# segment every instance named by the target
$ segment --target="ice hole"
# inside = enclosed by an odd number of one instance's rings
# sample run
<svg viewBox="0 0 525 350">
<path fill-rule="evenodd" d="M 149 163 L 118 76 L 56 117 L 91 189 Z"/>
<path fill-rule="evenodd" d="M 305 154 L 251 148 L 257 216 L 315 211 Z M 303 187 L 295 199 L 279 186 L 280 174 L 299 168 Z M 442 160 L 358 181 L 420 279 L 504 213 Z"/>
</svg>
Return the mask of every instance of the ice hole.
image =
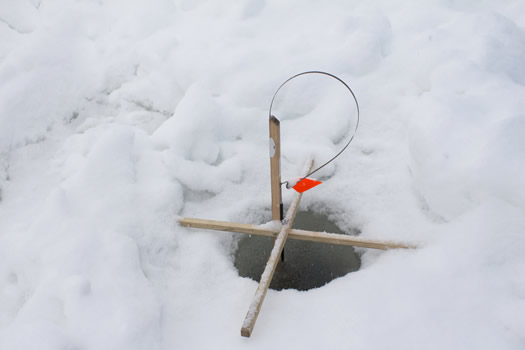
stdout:
<svg viewBox="0 0 525 350">
<path fill-rule="evenodd" d="M 297 240 L 287 239 L 284 250 L 285 260 L 279 262 L 271 283 L 270 288 L 275 290 L 292 289 L 303 291 L 320 287 L 336 278 L 343 276 L 360 268 L 360 259 L 353 247 Z M 274 238 L 270 237 L 251 235 L 245 235 L 240 238 L 235 256 L 234 264 L 238 271 L 240 276 L 259 281 L 265 267 L 274 243 Z M 331 221 L 327 215 L 308 211 L 299 211 L 296 217 L 292 228 L 315 231 L 344 234 L 340 228 Z"/>
</svg>

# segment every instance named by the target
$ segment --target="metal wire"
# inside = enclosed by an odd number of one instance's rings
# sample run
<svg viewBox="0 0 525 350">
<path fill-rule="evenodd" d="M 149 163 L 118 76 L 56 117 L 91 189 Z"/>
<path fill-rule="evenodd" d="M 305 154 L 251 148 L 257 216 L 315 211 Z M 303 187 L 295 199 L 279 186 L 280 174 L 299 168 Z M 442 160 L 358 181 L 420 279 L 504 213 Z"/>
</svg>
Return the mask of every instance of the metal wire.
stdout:
<svg viewBox="0 0 525 350">
<path fill-rule="evenodd" d="M 303 177 L 301 179 L 298 183 L 302 181 L 307 177 L 315 173 L 327 165 L 334 160 L 341 154 L 342 154 L 352 141 L 354 138 L 359 124 L 360 114 L 359 105 L 356 97 L 354 93 L 350 87 L 341 79 L 334 75 L 326 72 L 320 71 L 306 71 L 297 74 L 289 78 L 280 85 L 274 94 L 272 98 L 269 110 L 269 118 L 273 117 L 272 116 L 272 107 L 275 99 L 278 93 L 284 85 L 285 85 L 290 81 L 300 76 L 311 74 L 319 74 L 327 76 L 337 80 L 349 91 L 353 98 L 355 102 L 357 111 L 357 120 L 354 131 L 348 142 L 346 144 L 341 151 L 340 151 L 333 157 L 325 163 L 320 166 Z M 280 185 L 288 183 L 284 182 Z"/>
</svg>

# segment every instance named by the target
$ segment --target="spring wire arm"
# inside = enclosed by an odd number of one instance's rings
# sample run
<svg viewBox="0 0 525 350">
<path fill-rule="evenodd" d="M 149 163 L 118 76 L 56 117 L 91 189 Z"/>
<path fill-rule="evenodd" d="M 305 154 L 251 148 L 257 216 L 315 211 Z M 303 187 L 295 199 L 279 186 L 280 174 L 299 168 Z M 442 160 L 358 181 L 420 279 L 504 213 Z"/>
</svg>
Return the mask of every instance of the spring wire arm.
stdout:
<svg viewBox="0 0 525 350">
<path fill-rule="evenodd" d="M 269 110 L 269 118 L 272 118 L 272 109 L 274 101 L 279 91 L 290 81 L 300 76 L 311 74 L 318 74 L 327 76 L 337 80 L 350 92 L 356 105 L 357 113 L 357 120 L 354 131 L 348 142 L 345 145 L 336 155 L 323 164 L 302 177 L 300 181 L 312 175 L 318 171 L 323 168 L 334 160 L 345 151 L 354 138 L 359 125 L 360 115 L 360 111 L 358 102 L 356 97 L 354 93 L 350 87 L 341 79 L 334 75 L 326 72 L 320 71 L 306 71 L 297 74 L 289 78 L 280 85 L 274 94 L 272 98 Z M 285 181 L 281 185 L 286 183 Z"/>
</svg>

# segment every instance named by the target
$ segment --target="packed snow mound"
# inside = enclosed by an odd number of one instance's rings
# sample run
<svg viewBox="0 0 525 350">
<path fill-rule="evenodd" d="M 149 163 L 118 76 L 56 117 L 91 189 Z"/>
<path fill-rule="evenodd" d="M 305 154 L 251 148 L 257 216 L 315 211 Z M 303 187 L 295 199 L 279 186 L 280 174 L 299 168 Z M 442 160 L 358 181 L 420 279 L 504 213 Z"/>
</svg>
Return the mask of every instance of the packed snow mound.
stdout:
<svg viewBox="0 0 525 350">
<path fill-rule="evenodd" d="M 525 121 L 522 102 L 525 96 L 523 76 L 525 69 L 519 62 L 525 54 L 525 33 L 512 21 L 497 14 L 469 14 L 458 16 L 436 40 L 444 40 L 455 35 L 462 39 L 439 54 L 444 57 L 440 65 L 429 74 L 428 81 L 430 93 L 426 93 L 414 100 L 414 109 L 426 112 L 411 119 L 410 147 L 413 160 L 412 165 L 418 185 L 431 207 L 443 217 L 452 218 L 479 205 L 486 197 L 498 197 L 525 208 L 525 192 L 516 189 L 525 187 L 525 163 L 519 161 L 525 157 Z"/>
<path fill-rule="evenodd" d="M 525 255 L 525 65 L 525 4 L 521 1 L 485 2 L 423 1 L 316 2 L 263 0 L 197 1 L 176 0 L 128 1 L 5 0 L 0 3 L 0 349 L 131 349 L 266 348 L 278 346 L 284 348 L 523 349 L 525 345 Z M 275 89 L 288 77 L 306 70 L 325 70 L 342 78 L 352 87 L 359 100 L 362 118 L 356 139 L 340 158 L 315 175 L 324 183 L 306 193 L 301 206 L 330 215 L 342 229 L 358 230 L 367 238 L 420 241 L 420 250 L 380 252 L 362 249 L 362 269 L 307 292 L 270 290 L 251 339 L 240 338 L 239 329 L 257 285 L 239 276 L 232 263 L 238 236 L 179 228 L 176 217 L 187 216 L 252 223 L 269 222 L 268 106 Z M 275 104 L 275 114 L 281 119 L 283 179 L 300 176 L 305 160 L 312 155 L 321 164 L 342 148 L 355 124 L 355 107 L 341 87 L 315 77 L 290 86 Z M 284 191 L 285 206 L 293 193 Z"/>
</svg>

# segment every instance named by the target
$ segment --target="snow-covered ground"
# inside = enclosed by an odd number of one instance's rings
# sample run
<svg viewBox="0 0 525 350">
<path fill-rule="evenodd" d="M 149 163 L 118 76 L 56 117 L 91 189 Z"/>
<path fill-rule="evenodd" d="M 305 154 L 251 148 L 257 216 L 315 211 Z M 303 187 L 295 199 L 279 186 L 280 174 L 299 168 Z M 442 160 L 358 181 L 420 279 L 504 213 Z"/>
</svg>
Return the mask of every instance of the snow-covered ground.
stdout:
<svg viewBox="0 0 525 350">
<path fill-rule="evenodd" d="M 384 1 L 173 0 L 0 0 L 0 349 L 344 349 L 525 349 L 525 2 L 464 0 Z M 362 268 L 317 290 L 269 292 L 251 338 L 240 338 L 240 327 L 258 283 L 238 276 L 233 264 L 237 235 L 182 229 L 175 218 L 185 216 L 258 223 L 269 220 L 268 106 L 273 92 L 288 76 L 311 69 L 328 71 L 342 77 L 354 90 L 361 104 L 361 124 L 354 142 L 338 160 L 318 174 L 326 182 L 305 194 L 301 207 L 330 212 L 341 228 L 359 227 L 362 237 L 418 241 L 423 248 L 409 251 L 362 251 Z M 283 178 L 299 176 L 305 159 L 312 153 L 320 163 L 340 149 L 355 121 L 351 102 L 329 89 L 330 82 L 318 77 L 304 80 L 282 96 L 278 117 L 282 119 Z M 286 190 L 284 200 L 288 204 L 292 194 Z"/>
</svg>

